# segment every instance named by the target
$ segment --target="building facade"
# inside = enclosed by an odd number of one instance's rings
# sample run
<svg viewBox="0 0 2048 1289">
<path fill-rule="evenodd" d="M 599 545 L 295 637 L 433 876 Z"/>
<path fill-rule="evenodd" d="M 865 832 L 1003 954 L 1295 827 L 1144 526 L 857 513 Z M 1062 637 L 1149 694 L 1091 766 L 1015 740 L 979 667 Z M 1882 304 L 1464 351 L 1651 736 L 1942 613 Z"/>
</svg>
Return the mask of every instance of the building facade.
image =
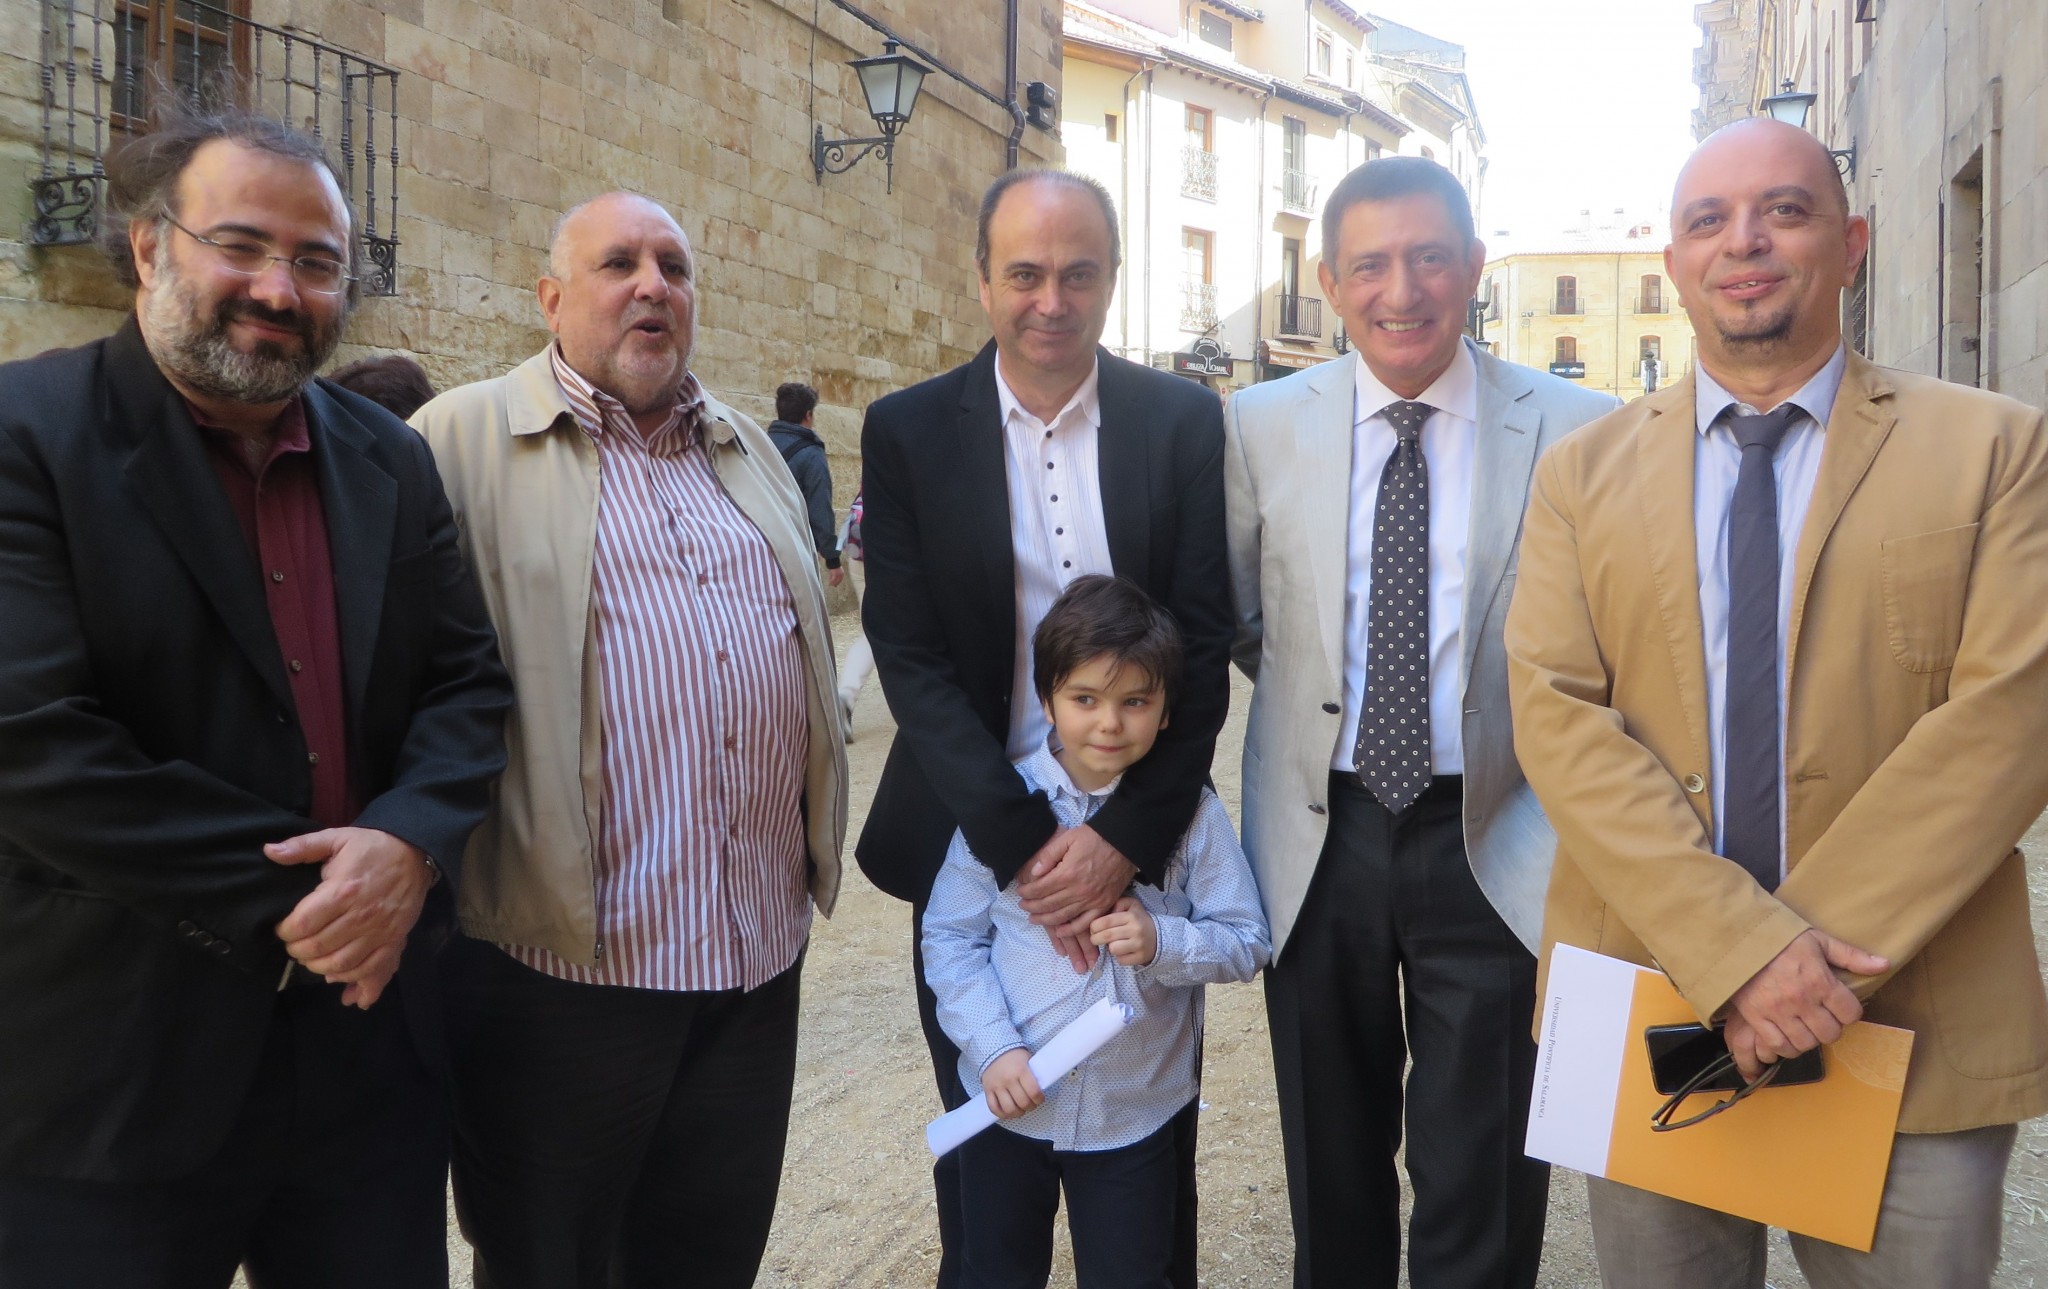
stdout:
<svg viewBox="0 0 2048 1289">
<path fill-rule="evenodd" d="M 1853 346 L 1880 363 L 1994 389 L 2039 406 L 2048 405 L 2048 6 L 2033 0 L 1714 0 L 1697 8 L 1705 39 L 1695 71 L 1702 91 L 1700 134 L 1757 112 L 1763 98 L 1783 92 L 1812 96 L 1804 125 L 1837 153 L 1854 211 L 1872 223 L 1872 249 L 1846 306 L 1845 330 Z"/>
<path fill-rule="evenodd" d="M 1124 225 L 1125 262 L 1104 343 L 1132 360 L 1179 371 L 1225 393 L 1342 353 L 1339 326 L 1318 287 L 1321 203 L 1330 185 L 1356 165 L 1384 153 L 1420 153 L 1436 139 L 1446 158 L 1460 139 L 1469 154 L 1460 176 L 1473 188 L 1483 170 L 1475 115 L 1426 86 L 1411 96 L 1445 118 L 1410 122 L 1392 106 L 1403 85 L 1422 85 L 1419 72 L 1385 72 L 1372 46 L 1375 21 L 1337 0 L 1260 11 L 1229 0 L 1066 0 L 1062 135 L 1069 166 L 1100 179 L 1117 198 Z"/>
<path fill-rule="evenodd" d="M 1491 245 L 1480 289 L 1480 340 L 1497 356 L 1569 379 L 1628 400 L 1688 374 L 1697 358 L 1692 328 L 1664 271 L 1662 252 L 1668 238 L 1663 217 L 1637 220 L 1618 219 L 1607 227 L 1588 227 L 1542 239 Z"/>
<path fill-rule="evenodd" d="M 381 279 L 353 318 L 340 360 L 383 349 L 414 353 L 442 386 L 497 374 L 540 349 L 547 338 L 533 292 L 554 222 L 569 205 L 612 187 L 634 188 L 670 206 L 695 245 L 699 277 L 696 371 L 718 395 L 764 418 L 780 381 L 806 379 L 822 391 L 819 421 L 850 499 L 859 412 L 872 398 L 965 361 L 987 336 L 972 260 L 977 203 L 985 186 L 1010 165 L 1058 162 L 1057 134 L 1025 124 L 1026 86 L 1060 81 L 1055 0 L 954 0 L 890 6 L 886 22 L 852 0 L 596 0 L 580 4 L 506 0 L 0 0 L 0 361 L 107 334 L 130 307 L 88 244 L 102 155 L 145 123 L 148 79 L 240 96 L 321 132 L 343 165 Z M 888 35 L 932 67 L 888 166 L 872 155 L 842 174 L 815 173 L 812 140 L 877 135 L 849 59 L 879 55 Z"/>
</svg>

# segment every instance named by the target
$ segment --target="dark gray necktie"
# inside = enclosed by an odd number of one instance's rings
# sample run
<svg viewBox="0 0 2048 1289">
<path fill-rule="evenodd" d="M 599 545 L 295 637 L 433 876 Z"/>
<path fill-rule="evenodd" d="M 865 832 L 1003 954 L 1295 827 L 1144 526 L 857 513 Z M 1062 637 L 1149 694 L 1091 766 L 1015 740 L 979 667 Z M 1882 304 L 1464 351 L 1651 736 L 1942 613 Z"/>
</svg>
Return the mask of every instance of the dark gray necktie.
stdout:
<svg viewBox="0 0 2048 1289">
<path fill-rule="evenodd" d="M 1778 639 L 1781 559 L 1774 456 L 1788 429 L 1805 414 L 1788 402 L 1766 415 L 1729 415 L 1729 424 L 1742 455 L 1729 516 L 1728 619 L 1723 796 L 1723 855 L 1745 868 L 1768 892 L 1778 885 L 1781 866 L 1781 734 Z"/>
<path fill-rule="evenodd" d="M 1428 494 L 1427 469 L 1418 438 L 1434 407 L 1404 400 L 1390 405 L 1383 412 L 1398 438 L 1381 474 L 1372 543 L 1367 679 L 1352 762 L 1363 784 L 1389 811 L 1400 812 L 1420 796 L 1430 784 Z"/>
</svg>

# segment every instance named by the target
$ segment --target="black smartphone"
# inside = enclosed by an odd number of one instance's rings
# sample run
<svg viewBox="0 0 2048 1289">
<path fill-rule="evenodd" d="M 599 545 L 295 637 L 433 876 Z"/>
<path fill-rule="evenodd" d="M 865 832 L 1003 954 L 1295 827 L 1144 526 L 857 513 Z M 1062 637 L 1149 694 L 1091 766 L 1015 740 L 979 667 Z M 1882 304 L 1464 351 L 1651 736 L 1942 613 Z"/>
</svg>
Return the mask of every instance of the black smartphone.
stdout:
<svg viewBox="0 0 2048 1289">
<path fill-rule="evenodd" d="M 1662 1096 L 1672 1096 L 1714 1061 L 1728 1053 L 1721 1026 L 1708 1027 L 1695 1023 L 1652 1026 L 1644 1030 L 1655 1090 Z M 1820 1048 L 1779 1063 L 1783 1067 L 1769 1086 L 1779 1087 L 1820 1082 L 1824 1073 Z M 1696 1092 L 1734 1092 L 1744 1086 L 1740 1072 L 1733 1065 L 1695 1089 Z"/>
</svg>

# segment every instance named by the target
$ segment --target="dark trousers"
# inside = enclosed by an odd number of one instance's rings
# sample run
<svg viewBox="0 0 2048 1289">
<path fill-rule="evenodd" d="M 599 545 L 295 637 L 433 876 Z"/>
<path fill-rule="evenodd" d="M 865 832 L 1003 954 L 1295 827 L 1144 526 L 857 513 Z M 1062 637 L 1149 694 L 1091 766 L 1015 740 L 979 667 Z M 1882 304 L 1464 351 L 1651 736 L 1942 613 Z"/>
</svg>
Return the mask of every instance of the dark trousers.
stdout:
<svg viewBox="0 0 2048 1289">
<path fill-rule="evenodd" d="M 447 1282 L 445 1183 L 449 1139 L 441 1090 L 416 1055 L 396 985 L 368 1012 L 341 1006 L 339 986 L 311 986 L 282 992 L 249 1095 L 221 1150 L 193 1175 L 159 1183 L 112 1183 L 0 1176 L 0 1285 L 10 1289 L 226 1289 L 240 1263 L 257 1289 L 445 1289 Z"/>
<path fill-rule="evenodd" d="M 1179 1185 L 1179 1155 L 1172 1121 L 1143 1140 L 1121 1148 L 1091 1152 L 1055 1151 L 1050 1143 L 1009 1131 L 1001 1125 L 983 1131 L 959 1149 L 964 1225 L 964 1289 L 1044 1289 L 1051 1273 L 1055 1219 L 1064 1187 L 1078 1289 L 1169 1289 Z"/>
<path fill-rule="evenodd" d="M 1329 832 L 1296 926 L 1265 981 L 1296 1247 L 1296 1289 L 1396 1286 L 1400 1261 L 1400 1190 L 1394 1157 L 1403 1137 L 1403 1057 L 1413 1054 L 1413 1075 L 1406 1082 L 1407 1167 L 1415 1198 L 1409 1231 L 1408 1274 L 1414 1289 L 1526 1289 L 1535 1281 L 1541 1250 L 1549 1169 L 1521 1152 L 1534 1067 L 1534 960 L 1492 908 L 1470 872 L 1461 837 L 1461 780 L 1442 776 L 1408 810 L 1393 816 L 1350 775 L 1331 775 Z"/>
<path fill-rule="evenodd" d="M 1198 1200 L 1195 1171 L 1199 1097 L 1169 1122 L 1178 1168 L 1174 1217 L 1174 1236 L 1169 1284 L 1175 1289 L 1197 1289 L 1196 1260 Z M 942 1104 L 949 1111 L 964 1103 L 968 1096 L 958 1076 L 959 1053 L 936 1019 L 936 996 L 926 983 L 922 954 L 921 921 L 925 905 L 919 903 L 912 909 L 913 959 L 920 1022 L 929 1051 Z M 960 1174 L 960 1150 L 934 1161 L 933 1173 L 941 1243 L 941 1262 L 935 1289 L 961 1289 L 964 1283 L 962 1196 Z"/>
<path fill-rule="evenodd" d="M 579 984 L 532 970 L 490 944 L 460 939 L 446 954 L 456 1125 L 453 1177 L 458 1217 L 474 1252 L 478 1289 L 738 1289 L 752 1284 L 765 1249 L 779 1185 L 794 1079 L 802 960 L 754 991 L 675 992 Z"/>
</svg>

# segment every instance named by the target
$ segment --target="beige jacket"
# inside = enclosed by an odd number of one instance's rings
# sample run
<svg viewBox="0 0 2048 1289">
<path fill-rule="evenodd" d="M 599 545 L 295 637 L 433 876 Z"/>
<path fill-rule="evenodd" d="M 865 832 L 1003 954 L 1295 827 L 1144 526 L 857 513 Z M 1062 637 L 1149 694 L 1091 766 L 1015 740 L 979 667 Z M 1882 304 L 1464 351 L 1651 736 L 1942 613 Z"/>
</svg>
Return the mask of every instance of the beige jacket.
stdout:
<svg viewBox="0 0 2048 1289">
<path fill-rule="evenodd" d="M 462 928 L 476 938 L 546 948 L 568 962 L 592 966 L 600 954 L 595 895 L 595 841 L 601 824 L 601 711 L 592 588 L 600 473 L 598 449 L 579 428 L 544 350 L 505 376 L 449 390 L 421 409 L 412 420 L 432 449 L 460 529 L 462 547 L 485 597 L 518 698 L 506 731 L 510 761 L 490 811 L 469 842 L 459 903 Z M 827 615 L 802 499 L 771 439 L 754 421 L 707 395 L 708 445 L 715 472 L 731 498 L 769 541 L 792 596 L 805 654 L 809 732 L 804 798 L 813 901 L 828 917 L 836 900 L 847 811 L 845 754 L 838 723 L 834 658 Z"/>
<path fill-rule="evenodd" d="M 1713 851 L 1705 673 L 1694 545 L 1694 382 L 1689 378 L 1577 431 L 1538 463 L 1506 638 L 1517 753 L 1561 840 L 1547 901 L 1545 939 L 1661 967 L 1704 1020 L 1809 925 L 1891 959 L 1891 973 L 1850 979 L 1870 1019 L 1916 1032 L 1899 1128 L 1929 1133 L 2018 1121 L 2048 1111 L 2048 1004 L 2034 947 L 2019 839 L 2048 803 L 2048 439 L 2040 412 L 1995 395 L 1876 367 L 1852 354 L 1828 427 L 1822 461 L 1797 551 L 1786 682 L 1787 878 L 1773 895 Z"/>
</svg>

